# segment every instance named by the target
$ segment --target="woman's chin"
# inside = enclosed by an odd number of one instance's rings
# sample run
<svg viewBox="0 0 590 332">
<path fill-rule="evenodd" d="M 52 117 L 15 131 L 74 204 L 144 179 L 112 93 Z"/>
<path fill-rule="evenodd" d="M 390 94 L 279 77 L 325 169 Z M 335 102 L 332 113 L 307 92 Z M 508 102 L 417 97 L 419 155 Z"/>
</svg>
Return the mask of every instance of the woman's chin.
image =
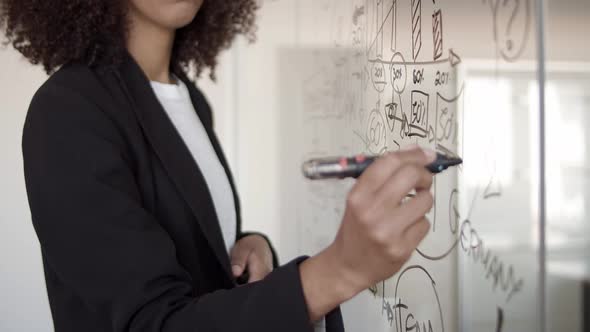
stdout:
<svg viewBox="0 0 590 332">
<path fill-rule="evenodd" d="M 166 12 L 167 12 L 162 23 L 166 25 L 167 27 L 176 29 L 181 28 L 189 24 L 193 21 L 199 10 L 202 4 L 202 1 L 196 1 L 194 0 L 190 1 L 187 0 L 183 1 L 179 1 L 171 6 Z"/>
</svg>

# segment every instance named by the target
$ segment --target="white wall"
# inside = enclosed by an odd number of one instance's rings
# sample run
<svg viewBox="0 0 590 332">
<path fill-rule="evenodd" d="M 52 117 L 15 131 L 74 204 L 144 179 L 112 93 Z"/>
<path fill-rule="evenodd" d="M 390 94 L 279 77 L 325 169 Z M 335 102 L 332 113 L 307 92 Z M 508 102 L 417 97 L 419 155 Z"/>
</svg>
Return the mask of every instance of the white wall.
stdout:
<svg viewBox="0 0 590 332">
<path fill-rule="evenodd" d="M 37 88 L 46 77 L 39 68 L 34 68 L 19 57 L 15 52 L 2 49 L 0 55 L 0 149 L 1 156 L 0 195 L 0 331 L 49 331 L 50 316 L 43 277 L 39 246 L 32 227 L 25 191 L 20 144 L 24 120 L 28 103 Z"/>
</svg>

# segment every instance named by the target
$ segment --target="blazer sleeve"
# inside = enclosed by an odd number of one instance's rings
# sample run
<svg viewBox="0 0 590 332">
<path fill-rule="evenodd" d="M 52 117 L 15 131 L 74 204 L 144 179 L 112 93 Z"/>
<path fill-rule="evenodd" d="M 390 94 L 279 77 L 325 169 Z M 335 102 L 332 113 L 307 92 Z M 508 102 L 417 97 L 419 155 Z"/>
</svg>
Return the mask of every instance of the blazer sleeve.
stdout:
<svg viewBox="0 0 590 332">
<path fill-rule="evenodd" d="M 92 310 L 111 323 L 114 331 L 222 331 L 312 331 L 301 284 L 298 265 L 302 258 L 277 269 L 262 281 L 228 290 L 221 290 L 195 298 L 191 278 L 176 259 L 174 243 L 152 215 L 143 208 L 124 139 L 114 123 L 98 106 L 71 89 L 54 85 L 45 85 L 35 96 L 28 112 L 23 135 L 23 152 L 26 183 L 33 223 L 48 265 L 61 281 L 84 301 Z"/>
</svg>

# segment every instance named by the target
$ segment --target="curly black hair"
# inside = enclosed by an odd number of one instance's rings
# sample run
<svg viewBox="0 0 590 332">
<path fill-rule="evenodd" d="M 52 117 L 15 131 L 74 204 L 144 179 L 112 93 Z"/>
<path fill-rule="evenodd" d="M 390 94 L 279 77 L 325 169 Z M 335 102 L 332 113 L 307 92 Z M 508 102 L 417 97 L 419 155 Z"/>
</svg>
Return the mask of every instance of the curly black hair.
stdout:
<svg viewBox="0 0 590 332">
<path fill-rule="evenodd" d="M 8 43 L 21 53 L 33 64 L 42 64 L 48 75 L 69 62 L 81 61 L 91 66 L 102 64 L 118 64 L 125 55 L 125 42 L 127 34 L 127 0 L 0 0 L 0 29 L 4 30 Z M 224 49 L 228 48 L 236 35 L 242 34 L 253 42 L 255 31 L 255 13 L 258 7 L 255 0 L 205 0 L 195 19 L 188 25 L 178 30 L 173 51 L 171 67 L 177 69 L 194 67 L 198 77 L 206 68 L 210 69 L 212 79 L 217 63 L 217 55 Z"/>
</svg>

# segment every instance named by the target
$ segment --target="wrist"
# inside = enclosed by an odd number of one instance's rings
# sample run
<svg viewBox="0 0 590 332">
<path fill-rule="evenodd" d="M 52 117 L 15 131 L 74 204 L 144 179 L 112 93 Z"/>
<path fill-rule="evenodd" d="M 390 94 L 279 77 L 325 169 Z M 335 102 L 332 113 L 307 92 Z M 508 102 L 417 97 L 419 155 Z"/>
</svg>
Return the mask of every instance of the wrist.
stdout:
<svg viewBox="0 0 590 332">
<path fill-rule="evenodd" d="M 317 321 L 338 306 L 350 299 L 364 289 L 354 278 L 350 278 L 349 273 L 340 260 L 333 247 L 328 247 L 316 256 L 312 257 L 301 263 L 300 268 L 301 281 L 310 317 L 312 321 Z"/>
<path fill-rule="evenodd" d="M 342 291 L 342 294 L 346 294 L 349 296 L 343 301 L 347 301 L 370 286 L 355 267 L 347 265 L 335 244 L 332 244 L 321 253 L 324 255 L 322 264 L 324 264 L 331 274 L 335 276 L 338 288 Z"/>
</svg>

